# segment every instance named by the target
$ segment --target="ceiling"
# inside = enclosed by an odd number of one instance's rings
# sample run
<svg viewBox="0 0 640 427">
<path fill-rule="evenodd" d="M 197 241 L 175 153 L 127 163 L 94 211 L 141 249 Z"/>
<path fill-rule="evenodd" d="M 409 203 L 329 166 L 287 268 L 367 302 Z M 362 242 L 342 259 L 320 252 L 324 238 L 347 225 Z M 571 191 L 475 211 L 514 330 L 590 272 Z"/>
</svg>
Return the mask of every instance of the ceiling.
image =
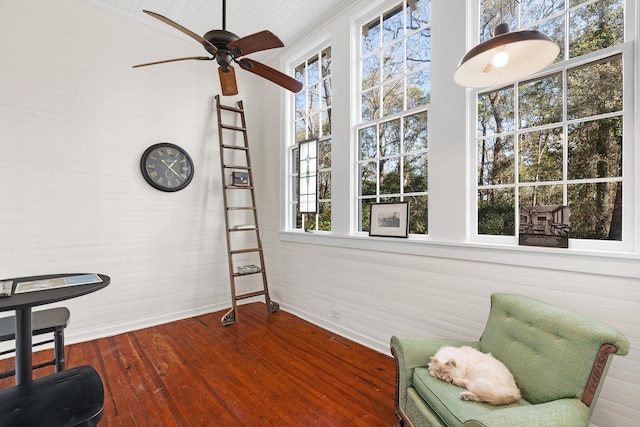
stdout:
<svg viewBox="0 0 640 427">
<path fill-rule="evenodd" d="M 264 30 L 269 30 L 280 38 L 286 46 L 290 46 L 307 33 L 336 14 L 351 3 L 340 0 L 226 0 L 226 30 L 242 37 Z M 223 0 L 95 0 L 109 7 L 114 8 L 130 17 L 181 37 L 190 38 L 173 28 L 143 13 L 143 8 L 162 15 L 200 35 L 204 35 L 208 31 L 214 29 L 222 29 L 222 16 Z"/>
</svg>

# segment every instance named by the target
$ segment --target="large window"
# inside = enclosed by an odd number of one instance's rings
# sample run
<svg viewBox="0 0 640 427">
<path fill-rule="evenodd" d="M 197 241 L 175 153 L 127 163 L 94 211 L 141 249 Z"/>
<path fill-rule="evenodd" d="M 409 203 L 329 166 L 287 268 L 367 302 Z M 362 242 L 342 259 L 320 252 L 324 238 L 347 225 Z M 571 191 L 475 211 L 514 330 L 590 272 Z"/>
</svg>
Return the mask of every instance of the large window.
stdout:
<svg viewBox="0 0 640 427">
<path fill-rule="evenodd" d="M 549 35 L 562 48 L 559 57 L 546 73 L 514 84 L 477 93 L 476 140 L 476 186 L 477 234 L 488 236 L 517 236 L 520 206 L 566 205 L 570 212 L 570 239 L 622 241 L 623 237 L 623 203 L 627 198 L 624 192 L 627 172 L 622 168 L 626 142 L 624 124 L 629 118 L 625 106 L 625 67 L 632 63 L 624 46 L 624 0 L 523 0 L 505 8 L 500 0 L 482 0 L 480 12 L 480 42 L 490 37 L 489 31 L 500 21 L 508 22 L 512 29 L 538 29 Z"/>
<path fill-rule="evenodd" d="M 289 202 L 292 223 L 290 227 L 295 229 L 331 231 L 331 161 L 332 149 L 331 126 L 331 109 L 332 89 L 331 74 L 332 70 L 331 53 L 331 48 L 329 47 L 312 56 L 302 63 L 295 67 L 295 78 L 304 84 L 303 88 L 295 97 L 295 143 L 290 148 L 291 173 L 290 178 L 291 198 Z M 318 146 L 318 199 L 319 205 L 318 214 L 300 214 L 298 203 L 299 198 L 298 177 L 298 166 L 300 162 L 297 143 L 316 137 L 319 139 Z"/>
<path fill-rule="evenodd" d="M 428 111 L 431 89 L 431 35 L 430 28 L 431 15 L 430 0 L 413 0 L 401 4 L 379 15 L 361 27 L 360 54 L 360 123 L 357 127 L 357 138 L 358 152 L 357 164 L 359 176 L 357 201 L 358 211 L 358 231 L 368 231 L 370 224 L 370 207 L 372 203 L 406 201 L 410 203 L 410 234 L 428 234 L 427 192 L 428 128 Z"/>
</svg>

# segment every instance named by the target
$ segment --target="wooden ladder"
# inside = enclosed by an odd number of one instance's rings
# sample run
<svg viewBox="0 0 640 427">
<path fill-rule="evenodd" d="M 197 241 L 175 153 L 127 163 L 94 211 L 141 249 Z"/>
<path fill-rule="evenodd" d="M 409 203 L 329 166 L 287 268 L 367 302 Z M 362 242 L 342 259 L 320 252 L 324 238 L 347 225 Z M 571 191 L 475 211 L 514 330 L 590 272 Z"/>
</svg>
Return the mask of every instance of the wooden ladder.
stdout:
<svg viewBox="0 0 640 427">
<path fill-rule="evenodd" d="M 271 300 L 269 295 L 263 248 L 258 223 L 254 183 L 252 172 L 246 124 L 242 100 L 237 102 L 237 107 L 221 105 L 220 95 L 215 95 L 218 124 L 225 221 L 225 225 L 232 303 L 232 307 L 221 319 L 222 325 L 227 326 L 237 322 L 237 302 L 240 300 L 264 295 L 267 309 L 271 314 L 279 311 L 279 305 Z M 260 274 L 262 285 L 262 290 L 237 295 L 236 280 L 243 279 Z M 233 141 L 227 144 L 224 143 L 224 134 L 237 133 L 242 133 L 243 144 L 236 144 L 237 138 L 233 137 Z M 249 236 L 245 239 L 235 238 L 246 233 L 255 233 L 255 240 Z M 252 258 L 257 260 L 258 264 L 238 265 Z M 236 122 L 239 114 L 240 126 L 228 124 L 230 119 Z"/>
</svg>

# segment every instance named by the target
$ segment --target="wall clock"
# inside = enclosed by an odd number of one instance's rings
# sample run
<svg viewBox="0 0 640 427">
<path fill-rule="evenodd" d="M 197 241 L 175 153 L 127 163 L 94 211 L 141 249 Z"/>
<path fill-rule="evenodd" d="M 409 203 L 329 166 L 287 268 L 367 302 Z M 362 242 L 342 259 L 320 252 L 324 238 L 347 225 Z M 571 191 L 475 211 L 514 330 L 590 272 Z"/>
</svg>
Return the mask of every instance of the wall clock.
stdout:
<svg viewBox="0 0 640 427">
<path fill-rule="evenodd" d="M 191 182 L 194 172 L 194 165 L 192 160 L 188 153 L 180 147 L 174 144 L 166 142 L 162 142 L 151 146 L 145 150 L 141 158 L 140 165 L 142 174 L 145 179 L 150 185 L 159 190 L 167 192 L 173 192 L 178 191 L 186 187 Z"/>
</svg>

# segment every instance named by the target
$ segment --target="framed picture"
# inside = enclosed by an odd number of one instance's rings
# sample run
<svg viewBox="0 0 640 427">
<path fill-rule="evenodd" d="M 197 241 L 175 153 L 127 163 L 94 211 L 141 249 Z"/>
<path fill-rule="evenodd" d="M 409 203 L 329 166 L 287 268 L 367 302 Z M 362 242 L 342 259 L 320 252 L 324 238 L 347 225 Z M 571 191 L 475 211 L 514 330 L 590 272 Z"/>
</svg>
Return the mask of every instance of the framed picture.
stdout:
<svg viewBox="0 0 640 427">
<path fill-rule="evenodd" d="M 375 203 L 371 205 L 370 218 L 370 225 L 369 236 L 396 237 L 408 238 L 408 224 L 409 202 L 400 202 L 398 203 Z"/>
<path fill-rule="evenodd" d="M 243 172 L 235 171 L 233 172 L 232 173 L 232 185 L 241 186 L 247 186 L 249 185 L 248 176 L 248 172 Z"/>
<path fill-rule="evenodd" d="M 570 227 L 570 210 L 568 206 L 558 205 L 540 205 L 538 206 L 520 206 L 519 223 L 519 245 L 530 246 L 536 246 L 562 248 L 568 248 L 568 243 Z"/>
</svg>

